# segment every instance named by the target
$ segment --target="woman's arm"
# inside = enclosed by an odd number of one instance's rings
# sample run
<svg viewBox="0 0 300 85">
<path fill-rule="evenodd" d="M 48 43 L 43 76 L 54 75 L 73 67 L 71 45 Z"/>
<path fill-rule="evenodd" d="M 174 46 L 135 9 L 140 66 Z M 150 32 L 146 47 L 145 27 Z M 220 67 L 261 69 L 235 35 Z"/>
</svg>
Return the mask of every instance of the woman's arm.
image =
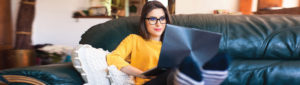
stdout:
<svg viewBox="0 0 300 85">
<path fill-rule="evenodd" d="M 107 57 L 107 61 L 108 65 L 114 65 L 121 71 L 125 73 L 133 76 L 143 78 L 147 78 L 143 75 L 140 75 L 144 72 L 139 69 L 130 65 L 129 63 L 125 61 L 126 57 L 127 59 L 129 55 L 130 57 L 130 53 L 131 53 L 133 48 L 135 44 L 135 39 L 133 35 L 130 35 L 128 36 L 123 40 L 122 41 L 116 49 L 112 52 L 105 57 Z"/>
<path fill-rule="evenodd" d="M 130 75 L 141 78 L 148 78 L 145 76 L 141 74 L 144 72 L 130 65 L 126 66 L 125 66 L 120 69 L 121 71 Z"/>
<path fill-rule="evenodd" d="M 131 35 L 130 35 L 128 36 L 124 39 L 122 41 L 116 49 L 106 56 L 107 62 L 108 65 L 110 66 L 111 65 L 115 65 L 120 71 L 122 67 L 130 65 L 127 61 L 124 60 L 129 57 L 131 53 L 134 46 L 134 41 L 135 43 L 134 37 Z"/>
</svg>

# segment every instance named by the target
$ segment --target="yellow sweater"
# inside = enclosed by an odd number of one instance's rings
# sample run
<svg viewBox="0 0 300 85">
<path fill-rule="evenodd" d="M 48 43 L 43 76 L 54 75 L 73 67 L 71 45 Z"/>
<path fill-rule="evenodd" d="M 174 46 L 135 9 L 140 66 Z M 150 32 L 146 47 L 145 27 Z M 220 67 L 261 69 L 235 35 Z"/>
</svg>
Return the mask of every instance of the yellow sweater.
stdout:
<svg viewBox="0 0 300 85">
<path fill-rule="evenodd" d="M 157 66 L 160 53 L 161 49 L 162 43 L 161 41 L 150 40 L 146 40 L 141 37 L 141 36 L 135 34 L 131 34 L 124 39 L 122 41 L 119 45 L 114 51 L 107 55 L 107 61 L 108 65 L 115 65 L 119 70 L 123 67 L 129 65 L 130 65 L 139 69 L 143 71 L 146 71 L 153 68 Z M 135 78 L 135 83 L 138 84 L 142 84 L 150 80 L 148 79 Z"/>
</svg>

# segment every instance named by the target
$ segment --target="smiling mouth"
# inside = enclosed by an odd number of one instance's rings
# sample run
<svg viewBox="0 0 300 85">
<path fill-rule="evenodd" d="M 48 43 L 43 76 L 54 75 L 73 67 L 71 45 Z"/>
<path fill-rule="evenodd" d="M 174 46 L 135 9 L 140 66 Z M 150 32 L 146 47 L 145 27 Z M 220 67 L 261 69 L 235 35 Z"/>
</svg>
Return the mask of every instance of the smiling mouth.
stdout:
<svg viewBox="0 0 300 85">
<path fill-rule="evenodd" d="M 157 31 L 161 31 L 163 29 L 157 28 L 153 30 Z"/>
</svg>

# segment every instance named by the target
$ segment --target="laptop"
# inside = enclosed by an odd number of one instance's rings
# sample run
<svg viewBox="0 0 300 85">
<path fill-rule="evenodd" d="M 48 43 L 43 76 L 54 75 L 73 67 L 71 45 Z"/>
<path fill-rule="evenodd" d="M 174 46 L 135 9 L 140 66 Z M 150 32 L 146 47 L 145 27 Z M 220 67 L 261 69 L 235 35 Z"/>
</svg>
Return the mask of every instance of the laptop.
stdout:
<svg viewBox="0 0 300 85">
<path fill-rule="evenodd" d="M 181 62 L 185 57 L 189 56 L 198 61 L 199 66 L 201 66 L 215 55 L 217 54 L 221 37 L 221 34 L 219 33 L 205 31 L 193 28 L 191 28 L 167 24 L 166 27 L 165 32 L 163 36 L 163 42 L 158 63 L 158 66 L 143 73 L 143 75 L 148 76 L 154 76 L 164 72 L 169 69 L 175 68 L 178 67 Z"/>
</svg>

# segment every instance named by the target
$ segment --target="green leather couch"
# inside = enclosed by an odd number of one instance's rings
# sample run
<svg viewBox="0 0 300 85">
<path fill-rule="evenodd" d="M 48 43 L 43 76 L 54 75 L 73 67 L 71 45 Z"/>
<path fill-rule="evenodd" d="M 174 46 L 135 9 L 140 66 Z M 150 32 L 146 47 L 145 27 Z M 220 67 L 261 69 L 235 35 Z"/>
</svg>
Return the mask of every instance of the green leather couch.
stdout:
<svg viewBox="0 0 300 85">
<path fill-rule="evenodd" d="M 293 15 L 263 15 L 265 16 L 257 15 L 211 15 L 195 14 L 193 15 L 178 15 L 172 16 L 173 24 L 183 26 L 197 28 L 210 31 L 222 33 L 222 38 L 219 50 L 227 53 L 232 56 L 232 61 L 229 70 L 229 76 L 223 83 L 223 85 L 296 85 L 300 84 L 300 16 Z M 10 84 L 24 84 L 27 82 L 18 83 L 17 78 L 20 77 L 28 77 L 35 82 L 52 85 L 79 85 L 84 83 L 79 74 L 72 66 L 69 62 L 65 64 L 58 64 L 41 66 L 10 69 L 0 71 L 0 81 L 6 83 L 10 82 Z M 81 44 L 91 44 L 93 47 L 102 48 L 110 51 L 116 48 L 123 38 L 132 33 L 137 33 L 139 17 L 130 17 L 126 18 L 122 18 L 109 21 L 105 23 L 96 25 L 91 28 L 82 35 Z M 19 78 L 21 80 L 25 81 L 25 78 Z"/>
</svg>

